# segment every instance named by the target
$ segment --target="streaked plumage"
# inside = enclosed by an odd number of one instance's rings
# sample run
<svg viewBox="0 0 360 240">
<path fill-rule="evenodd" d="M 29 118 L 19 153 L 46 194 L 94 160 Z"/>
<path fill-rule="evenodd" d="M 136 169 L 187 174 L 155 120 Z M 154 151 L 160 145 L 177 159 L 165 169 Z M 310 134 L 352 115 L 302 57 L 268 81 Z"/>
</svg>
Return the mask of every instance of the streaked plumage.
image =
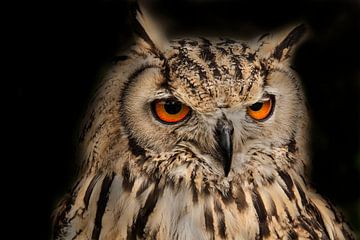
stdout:
<svg viewBox="0 0 360 240">
<path fill-rule="evenodd" d="M 217 39 L 197 38 L 166 41 L 157 31 L 154 24 L 139 13 L 138 18 L 141 29 L 136 45 L 109 70 L 93 101 L 85 120 L 81 137 L 82 168 L 78 180 L 70 194 L 64 198 L 56 212 L 54 234 L 56 239 L 314 239 L 354 239 L 349 228 L 331 204 L 309 187 L 305 169 L 309 164 L 307 145 L 308 118 L 301 84 L 289 64 L 290 57 L 305 31 L 302 25 L 274 36 L 266 36 L 257 41 L 247 42 L 221 38 Z M 164 124 L 155 119 L 150 108 L 153 100 L 175 98 L 191 108 L 191 115 L 185 120 L 176 124 Z M 274 96 L 274 108 L 270 116 L 262 121 L 256 121 L 247 114 L 247 107 Z M 226 159 L 223 151 L 228 144 L 220 142 L 223 132 L 218 132 L 219 123 L 231 127 L 231 149 L 230 159 Z"/>
</svg>

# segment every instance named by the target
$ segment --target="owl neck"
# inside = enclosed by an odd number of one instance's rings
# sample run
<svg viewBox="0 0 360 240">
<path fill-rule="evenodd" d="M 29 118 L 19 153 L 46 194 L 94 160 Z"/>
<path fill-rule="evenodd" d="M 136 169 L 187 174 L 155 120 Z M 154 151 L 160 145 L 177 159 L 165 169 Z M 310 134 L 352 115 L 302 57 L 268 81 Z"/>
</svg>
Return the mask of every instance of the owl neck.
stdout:
<svg viewBox="0 0 360 240">
<path fill-rule="evenodd" d="M 177 189 L 185 187 L 189 187 L 199 193 L 205 193 L 216 192 L 216 189 L 223 189 L 225 194 L 231 188 L 230 186 L 236 182 L 255 187 L 266 186 L 276 181 L 283 182 L 293 178 L 305 179 L 305 161 L 299 157 L 299 148 L 296 143 L 296 140 L 292 140 L 287 144 L 279 148 L 275 148 L 269 153 L 264 152 L 255 154 L 245 163 L 232 168 L 229 175 L 225 176 L 223 172 L 204 159 L 198 158 L 195 154 L 187 152 L 178 152 L 171 155 L 157 155 L 139 156 L 136 158 L 131 158 L 122 168 L 122 173 L 128 173 L 129 179 L 131 179 L 139 174 L 146 176 L 150 181 L 159 182 L 163 182 Z"/>
</svg>

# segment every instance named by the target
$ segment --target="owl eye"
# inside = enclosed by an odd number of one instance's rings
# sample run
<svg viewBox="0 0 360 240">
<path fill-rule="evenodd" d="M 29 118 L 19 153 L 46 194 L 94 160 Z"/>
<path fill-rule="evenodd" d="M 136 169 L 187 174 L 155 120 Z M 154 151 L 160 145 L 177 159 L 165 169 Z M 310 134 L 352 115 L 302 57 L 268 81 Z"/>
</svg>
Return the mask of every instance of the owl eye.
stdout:
<svg viewBox="0 0 360 240">
<path fill-rule="evenodd" d="M 152 111 L 155 117 L 159 120 L 164 123 L 171 124 L 177 123 L 183 120 L 188 116 L 190 112 L 190 108 L 177 100 L 173 98 L 169 98 L 171 99 L 167 99 L 155 100 L 152 104 Z"/>
<path fill-rule="evenodd" d="M 247 108 L 247 114 L 252 118 L 259 121 L 264 120 L 270 116 L 272 112 L 274 103 L 274 98 L 272 95 L 268 100 L 260 102 L 258 102 L 252 105 Z"/>
</svg>

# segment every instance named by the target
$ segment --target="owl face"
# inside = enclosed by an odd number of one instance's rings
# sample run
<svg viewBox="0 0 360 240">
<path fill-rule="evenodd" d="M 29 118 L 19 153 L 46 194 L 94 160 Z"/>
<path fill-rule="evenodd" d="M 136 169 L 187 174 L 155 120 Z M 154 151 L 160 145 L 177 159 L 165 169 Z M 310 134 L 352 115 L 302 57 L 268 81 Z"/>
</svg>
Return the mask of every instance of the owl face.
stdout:
<svg viewBox="0 0 360 240">
<path fill-rule="evenodd" d="M 280 42 L 264 39 L 260 42 L 248 43 L 227 39 L 180 39 L 171 41 L 160 50 L 154 44 L 141 40 L 138 50 L 140 52 L 138 61 L 144 62 L 129 76 L 121 94 L 120 109 L 122 122 L 133 144 L 152 154 L 169 154 L 180 151 L 192 152 L 196 157 L 207 162 L 225 176 L 248 162 L 258 154 L 268 154 L 275 148 L 304 137 L 303 121 L 306 116 L 301 86 L 295 75 L 291 70 L 287 61 L 294 39 L 299 38 L 299 32 L 303 32 L 303 27 L 298 27 L 291 32 Z"/>
</svg>

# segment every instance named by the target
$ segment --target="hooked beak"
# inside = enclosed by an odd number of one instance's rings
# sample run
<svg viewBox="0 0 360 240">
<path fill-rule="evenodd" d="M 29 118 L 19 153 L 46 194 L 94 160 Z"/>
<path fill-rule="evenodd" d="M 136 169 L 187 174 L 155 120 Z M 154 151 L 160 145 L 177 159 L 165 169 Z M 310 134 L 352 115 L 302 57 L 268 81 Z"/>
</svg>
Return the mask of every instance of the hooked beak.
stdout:
<svg viewBox="0 0 360 240">
<path fill-rule="evenodd" d="M 233 150 L 233 135 L 234 129 L 231 121 L 229 120 L 223 115 L 223 118 L 219 119 L 215 128 L 215 138 L 218 144 L 216 151 L 217 158 L 221 160 L 224 168 L 224 173 L 226 177 L 228 176 L 231 166 Z"/>
</svg>

